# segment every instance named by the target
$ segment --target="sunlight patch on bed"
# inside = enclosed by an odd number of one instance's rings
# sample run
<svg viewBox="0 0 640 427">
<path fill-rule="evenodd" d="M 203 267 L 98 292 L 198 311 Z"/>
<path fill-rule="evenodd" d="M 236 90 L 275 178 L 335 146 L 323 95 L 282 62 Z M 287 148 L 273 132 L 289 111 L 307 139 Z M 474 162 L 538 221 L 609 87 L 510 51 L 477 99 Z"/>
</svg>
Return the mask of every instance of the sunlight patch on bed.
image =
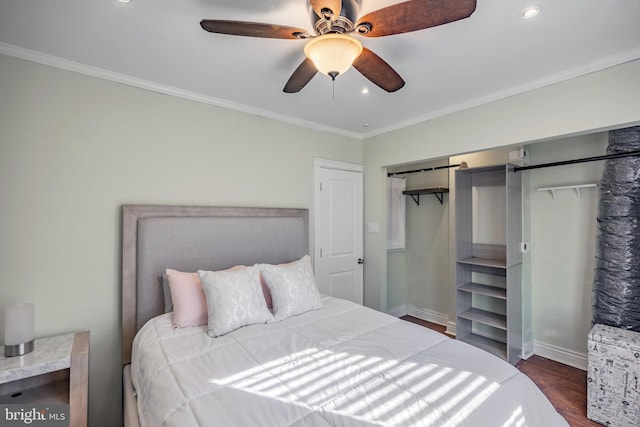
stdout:
<svg viewBox="0 0 640 427">
<path fill-rule="evenodd" d="M 312 408 L 324 407 L 329 413 L 344 414 L 363 420 L 381 420 L 392 425 L 403 425 L 418 417 L 426 425 L 439 425 L 446 421 L 446 425 L 455 425 L 465 419 L 500 387 L 497 383 L 488 383 L 486 378 L 465 371 L 456 373 L 452 368 L 431 364 L 420 365 L 412 362 L 310 348 L 292 355 L 288 355 L 224 378 L 209 378 L 210 383 Z M 519 427 L 522 416 L 520 407 L 502 427 Z M 364 397 L 358 390 L 364 387 L 368 390 Z M 453 415 L 444 417 L 448 413 Z"/>
<path fill-rule="evenodd" d="M 403 418 L 405 421 L 423 410 L 425 405 L 430 405 L 437 400 L 443 397 L 470 376 L 470 372 L 461 372 L 452 379 L 447 381 L 432 392 L 427 395 L 424 399 L 419 399 L 413 404 L 401 406 L 404 410 L 394 417 Z M 403 403 L 399 398 L 389 399 L 389 403 L 376 408 L 364 416 L 367 418 L 379 419 L 397 408 Z M 416 390 L 424 390 L 427 386 L 421 381 L 414 387 L 408 389 L 412 393 L 407 393 L 403 400 L 406 400 L 417 395 Z M 433 411 L 423 419 L 429 425 L 440 418 L 440 408 L 436 411 Z M 444 374 L 439 377 L 442 378 L 447 374 L 451 372 L 451 368 L 443 368 Z M 435 381 L 428 380 L 427 382 L 433 384 Z"/>
<path fill-rule="evenodd" d="M 380 357 L 368 357 L 359 354 L 337 353 L 328 350 L 308 349 L 301 352 L 281 358 L 224 378 L 209 378 L 209 383 L 250 392 L 267 397 L 289 401 L 292 394 L 298 399 L 304 398 L 306 404 L 314 405 L 324 403 L 336 394 L 342 392 L 351 382 L 364 380 L 374 375 L 378 372 L 383 372 L 398 364 L 396 360 L 386 360 Z"/>
<path fill-rule="evenodd" d="M 526 421 L 523 412 L 522 406 L 518 406 L 510 417 L 501 427 L 522 427 L 526 425 Z"/>
<path fill-rule="evenodd" d="M 485 385 L 487 379 L 480 377 L 475 380 L 460 393 L 456 394 L 455 399 L 451 399 L 446 405 L 443 405 L 447 411 L 450 409 L 452 410 L 455 405 L 465 400 L 464 406 L 453 415 L 450 421 L 446 423 L 443 427 L 458 425 L 463 420 L 466 418 L 496 391 L 498 390 L 500 384 L 493 382 Z M 469 397 L 473 392 L 474 396 L 470 398 Z"/>
<path fill-rule="evenodd" d="M 327 375 L 331 372 L 352 364 L 357 363 L 365 357 L 360 355 L 350 356 L 343 354 L 339 354 L 334 356 L 320 359 L 312 358 L 305 358 L 292 364 L 290 368 L 283 370 L 279 368 L 272 369 L 267 371 L 273 379 L 270 381 L 256 381 L 253 383 L 245 383 L 245 386 L 253 390 L 266 393 L 271 396 L 269 383 L 273 383 L 277 374 L 277 382 L 281 384 L 284 383 L 293 388 L 299 388 L 323 375 Z"/>
<path fill-rule="evenodd" d="M 213 378 L 209 379 L 209 382 L 223 386 L 226 386 L 240 382 L 248 378 L 251 378 L 258 374 L 284 365 L 298 359 L 306 357 L 318 352 L 318 349 L 314 348 L 308 348 L 303 351 L 289 355 L 285 357 L 256 366 L 244 371 L 222 378 Z"/>
<path fill-rule="evenodd" d="M 443 397 L 468 378 L 472 374 L 469 372 L 460 372 L 451 380 L 436 389 L 428 394 L 424 395 L 424 400 L 431 402 L 435 401 Z M 412 389 L 413 392 L 416 393 L 425 388 L 420 383 L 419 386 Z"/>
<path fill-rule="evenodd" d="M 351 402 L 348 406 L 341 408 L 340 412 L 355 414 L 366 409 L 373 402 L 379 400 L 385 402 L 384 405 L 389 405 L 387 399 L 391 391 L 390 387 L 386 387 L 367 394 L 367 399 Z M 427 365 L 414 369 L 417 365 L 413 363 L 403 363 L 394 370 L 394 375 L 398 375 L 398 373 L 409 373 L 401 377 L 402 381 L 407 383 L 412 379 L 426 374 L 436 368 L 436 365 Z M 430 376 L 424 381 L 430 384 L 447 375 L 452 370 L 449 368 L 444 368 Z"/>
<path fill-rule="evenodd" d="M 352 365 L 352 369 L 338 370 L 339 375 L 326 375 L 323 377 L 319 377 L 307 387 L 297 392 L 301 397 L 306 397 L 308 404 L 315 405 L 323 403 L 326 399 L 325 395 L 327 391 L 330 393 L 333 387 L 338 391 L 344 387 L 345 381 L 349 376 L 352 381 L 359 376 L 363 376 L 362 372 L 366 371 L 375 364 L 381 361 L 376 358 L 368 358 Z M 354 370 L 357 375 L 354 376 Z M 342 383 L 343 387 L 339 387 Z"/>
</svg>

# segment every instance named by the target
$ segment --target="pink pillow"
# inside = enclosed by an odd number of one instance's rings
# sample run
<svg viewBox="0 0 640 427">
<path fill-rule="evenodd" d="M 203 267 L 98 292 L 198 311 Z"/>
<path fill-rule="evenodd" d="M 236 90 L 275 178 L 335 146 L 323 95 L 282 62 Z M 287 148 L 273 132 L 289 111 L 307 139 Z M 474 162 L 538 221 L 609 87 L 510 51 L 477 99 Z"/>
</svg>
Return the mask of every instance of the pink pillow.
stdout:
<svg viewBox="0 0 640 427">
<path fill-rule="evenodd" d="M 185 273 L 170 269 L 166 269 L 166 274 L 169 280 L 170 291 L 173 304 L 173 328 L 181 328 L 195 326 L 206 325 L 208 320 L 206 301 L 200 279 L 197 273 Z"/>
</svg>

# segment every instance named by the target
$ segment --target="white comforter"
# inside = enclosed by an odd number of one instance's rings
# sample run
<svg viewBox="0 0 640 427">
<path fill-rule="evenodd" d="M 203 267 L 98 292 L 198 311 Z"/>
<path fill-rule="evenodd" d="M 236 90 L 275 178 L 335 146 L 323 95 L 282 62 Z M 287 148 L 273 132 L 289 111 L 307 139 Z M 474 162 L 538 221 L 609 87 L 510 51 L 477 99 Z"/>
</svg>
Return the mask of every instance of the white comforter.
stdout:
<svg viewBox="0 0 640 427">
<path fill-rule="evenodd" d="M 277 323 L 244 327 L 219 338 L 209 338 L 204 327 L 172 330 L 170 313 L 154 318 L 140 330 L 134 341 L 132 368 L 133 383 L 138 397 L 138 409 L 141 426 L 314 426 L 488 426 L 568 426 L 532 381 L 509 364 L 485 352 L 427 329 L 343 300 L 324 297 L 324 309 L 293 317 Z"/>
</svg>

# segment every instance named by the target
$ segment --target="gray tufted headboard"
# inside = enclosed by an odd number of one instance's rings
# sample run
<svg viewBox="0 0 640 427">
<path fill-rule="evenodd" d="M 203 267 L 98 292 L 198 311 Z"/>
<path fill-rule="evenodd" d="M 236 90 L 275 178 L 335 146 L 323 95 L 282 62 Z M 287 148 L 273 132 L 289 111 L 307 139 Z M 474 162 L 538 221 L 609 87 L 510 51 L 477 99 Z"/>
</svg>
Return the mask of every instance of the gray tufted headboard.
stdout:
<svg viewBox="0 0 640 427">
<path fill-rule="evenodd" d="M 225 269 L 239 264 L 250 265 L 261 263 L 278 264 L 298 259 L 309 253 L 308 209 L 254 208 L 179 206 L 149 205 L 124 205 L 123 209 L 122 274 L 122 364 L 130 363 L 132 342 L 137 331 L 150 319 L 164 312 L 163 295 L 158 277 L 167 268 L 186 271 Z"/>
</svg>

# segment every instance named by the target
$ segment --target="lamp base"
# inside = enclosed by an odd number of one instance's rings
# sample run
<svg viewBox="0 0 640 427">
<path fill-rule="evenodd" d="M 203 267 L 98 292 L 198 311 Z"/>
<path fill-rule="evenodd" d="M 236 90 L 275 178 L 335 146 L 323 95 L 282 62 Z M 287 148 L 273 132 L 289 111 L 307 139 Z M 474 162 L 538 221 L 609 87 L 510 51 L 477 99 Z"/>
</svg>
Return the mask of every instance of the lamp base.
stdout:
<svg viewBox="0 0 640 427">
<path fill-rule="evenodd" d="M 28 342 L 15 345 L 4 345 L 4 357 L 10 357 L 21 356 L 30 352 L 34 351 L 34 339 Z"/>
</svg>

